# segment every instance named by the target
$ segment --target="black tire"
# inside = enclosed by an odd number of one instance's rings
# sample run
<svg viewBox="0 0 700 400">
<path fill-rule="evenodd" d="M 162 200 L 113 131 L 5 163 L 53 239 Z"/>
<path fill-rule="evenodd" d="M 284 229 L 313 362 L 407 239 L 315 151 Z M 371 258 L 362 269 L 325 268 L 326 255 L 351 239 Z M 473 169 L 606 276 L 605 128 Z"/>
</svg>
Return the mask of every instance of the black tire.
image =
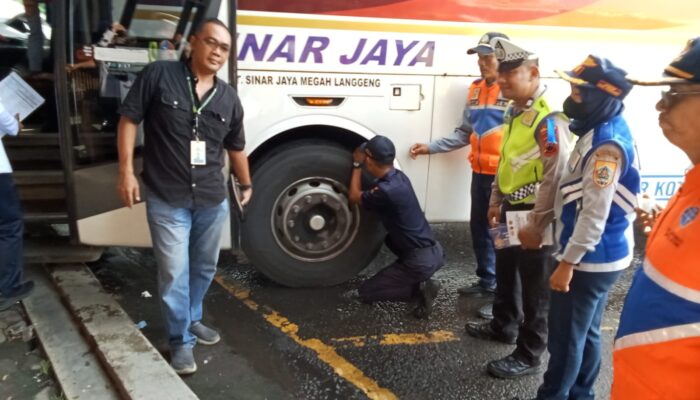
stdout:
<svg viewBox="0 0 700 400">
<path fill-rule="evenodd" d="M 347 201 L 347 186 L 351 173 L 352 159 L 349 151 L 333 143 L 305 140 L 284 145 L 255 165 L 253 173 L 254 195 L 246 213 L 246 218 L 242 226 L 242 247 L 253 266 L 271 279 L 283 285 L 293 287 L 328 286 L 347 281 L 367 266 L 376 255 L 382 244 L 384 232 L 378 219 L 360 207 L 349 207 Z"/>
</svg>

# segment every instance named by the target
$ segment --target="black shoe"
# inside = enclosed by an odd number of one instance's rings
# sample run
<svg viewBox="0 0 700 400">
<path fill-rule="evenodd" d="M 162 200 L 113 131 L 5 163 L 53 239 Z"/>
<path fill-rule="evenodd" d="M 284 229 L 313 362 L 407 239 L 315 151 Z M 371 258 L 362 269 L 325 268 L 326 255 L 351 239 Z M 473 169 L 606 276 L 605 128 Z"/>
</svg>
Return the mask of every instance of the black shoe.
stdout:
<svg viewBox="0 0 700 400">
<path fill-rule="evenodd" d="M 524 362 L 511 355 L 509 355 L 504 358 L 492 361 L 487 364 L 487 369 L 490 374 L 499 378 L 507 379 L 520 377 L 521 376 L 536 374 L 541 372 L 541 364 L 533 365 Z"/>
<path fill-rule="evenodd" d="M 432 313 L 434 301 L 442 285 L 436 280 L 430 279 L 419 284 L 419 301 L 417 307 L 413 310 L 413 314 L 416 318 L 425 319 Z"/>
<path fill-rule="evenodd" d="M 15 292 L 11 293 L 6 296 L 4 294 L 0 296 L 0 312 L 10 308 L 16 303 L 27 297 L 33 291 L 34 287 L 33 281 L 26 281 L 20 285 L 20 286 Z"/>
<path fill-rule="evenodd" d="M 461 295 L 472 297 L 484 297 L 493 296 L 495 292 L 495 285 L 489 286 L 482 286 L 479 282 L 471 285 L 458 288 L 457 292 Z"/>
<path fill-rule="evenodd" d="M 508 344 L 515 344 L 517 338 L 508 338 L 498 334 L 494 332 L 489 323 L 483 323 L 467 322 L 465 325 L 465 330 L 470 336 L 475 337 L 480 339 L 496 341 Z"/>
</svg>

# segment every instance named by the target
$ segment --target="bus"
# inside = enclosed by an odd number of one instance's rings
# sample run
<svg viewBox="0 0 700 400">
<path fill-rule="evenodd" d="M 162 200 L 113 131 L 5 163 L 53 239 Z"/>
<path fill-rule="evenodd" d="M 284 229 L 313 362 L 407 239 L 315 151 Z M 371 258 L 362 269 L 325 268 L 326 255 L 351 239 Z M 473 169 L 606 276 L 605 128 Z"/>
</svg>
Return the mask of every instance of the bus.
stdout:
<svg viewBox="0 0 700 400">
<path fill-rule="evenodd" d="M 255 195 L 243 216 L 234 213 L 221 242 L 222 248 L 243 251 L 257 269 L 275 281 L 292 287 L 336 284 L 348 280 L 368 265 L 382 246 L 384 234 L 376 217 L 347 203 L 352 148 L 377 134 L 388 136 L 397 146 L 396 166 L 408 175 L 430 223 L 468 220 L 470 168 L 466 160 L 467 149 L 410 160 L 409 146 L 449 134 L 459 124 L 469 84 L 479 76 L 476 59 L 465 52 L 487 31 L 505 32 L 519 45 L 538 54 L 542 78 L 552 104 L 560 104 L 569 93 L 569 84 L 558 79 L 553 70 L 574 68 L 590 53 L 607 57 L 634 75 L 655 77 L 697 31 L 700 3 L 683 0 L 665 8 L 650 0 L 566 0 L 476 1 L 380 0 L 327 1 L 223 0 L 56 0 L 38 4 L 42 29 L 32 28 L 25 14 L 0 16 L 0 25 L 17 24 L 17 40 L 2 33 L 0 45 L 12 43 L 27 54 L 30 35 L 41 33 L 44 70 L 37 74 L 27 70 L 26 57 L 0 57 L 1 71 L 21 74 L 47 101 L 26 122 L 21 136 L 4 140 L 14 166 L 27 220 L 68 224 L 73 242 L 98 246 L 151 246 L 143 203 L 126 209 L 117 198 L 116 108 L 139 70 L 155 59 L 183 57 L 186 47 L 181 40 L 204 18 L 217 17 L 228 24 L 234 36 L 234 52 L 219 77 L 236 86 L 245 110 L 246 149 L 252 168 Z M 642 189 L 663 203 L 678 190 L 690 160 L 663 138 L 653 106 L 660 96 L 656 88 L 636 87 L 625 101 L 627 119 L 637 140 L 642 169 Z M 104 29 L 117 21 L 126 29 L 120 42 L 98 47 Z M 17 9 L 17 0 L 0 0 L 6 13 Z"/>
</svg>

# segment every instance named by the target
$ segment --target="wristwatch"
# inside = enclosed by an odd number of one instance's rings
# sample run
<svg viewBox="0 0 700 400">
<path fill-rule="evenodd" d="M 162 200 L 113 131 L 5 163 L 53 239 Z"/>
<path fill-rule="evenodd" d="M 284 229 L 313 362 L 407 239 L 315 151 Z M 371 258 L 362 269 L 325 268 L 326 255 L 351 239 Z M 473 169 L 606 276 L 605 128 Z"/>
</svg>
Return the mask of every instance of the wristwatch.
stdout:
<svg viewBox="0 0 700 400">
<path fill-rule="evenodd" d="M 361 163 L 357 161 L 353 161 L 353 168 L 361 168 L 362 164 Z"/>
</svg>

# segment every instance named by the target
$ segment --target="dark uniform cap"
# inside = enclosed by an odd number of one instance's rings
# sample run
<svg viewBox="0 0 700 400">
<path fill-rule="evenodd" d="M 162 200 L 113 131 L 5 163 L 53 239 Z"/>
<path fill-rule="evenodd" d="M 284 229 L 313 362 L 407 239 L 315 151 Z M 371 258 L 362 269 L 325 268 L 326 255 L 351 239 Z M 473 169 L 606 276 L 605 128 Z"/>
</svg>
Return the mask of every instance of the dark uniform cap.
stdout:
<svg viewBox="0 0 700 400">
<path fill-rule="evenodd" d="M 625 77 L 627 72 L 620 68 L 615 66 L 611 61 L 605 58 L 589 55 L 580 65 L 569 71 L 555 70 L 561 78 L 575 85 L 592 88 L 596 88 L 612 96 L 621 100 L 630 92 L 633 86 Z"/>
<path fill-rule="evenodd" d="M 485 55 L 494 53 L 494 49 L 491 43 L 492 39 L 497 38 L 502 38 L 509 39 L 508 35 L 498 32 L 488 32 L 482 36 L 478 43 L 476 47 L 470 48 L 467 52 L 467 54 L 474 54 L 476 53 Z"/>
<path fill-rule="evenodd" d="M 664 85 L 668 85 L 674 83 L 700 83 L 700 37 L 688 41 L 684 50 L 666 67 L 662 78 L 653 80 L 644 80 L 627 78 L 634 84 L 649 86 Z"/>
<path fill-rule="evenodd" d="M 361 145 L 362 150 L 371 158 L 382 164 L 391 164 L 394 160 L 396 154 L 394 145 L 391 140 L 384 136 L 378 135 Z"/>
<path fill-rule="evenodd" d="M 499 62 L 498 72 L 507 72 L 520 66 L 524 61 L 536 59 L 535 54 L 516 45 L 509 40 L 504 38 L 493 38 L 491 41 L 491 46 L 493 47 L 495 55 Z"/>
</svg>

